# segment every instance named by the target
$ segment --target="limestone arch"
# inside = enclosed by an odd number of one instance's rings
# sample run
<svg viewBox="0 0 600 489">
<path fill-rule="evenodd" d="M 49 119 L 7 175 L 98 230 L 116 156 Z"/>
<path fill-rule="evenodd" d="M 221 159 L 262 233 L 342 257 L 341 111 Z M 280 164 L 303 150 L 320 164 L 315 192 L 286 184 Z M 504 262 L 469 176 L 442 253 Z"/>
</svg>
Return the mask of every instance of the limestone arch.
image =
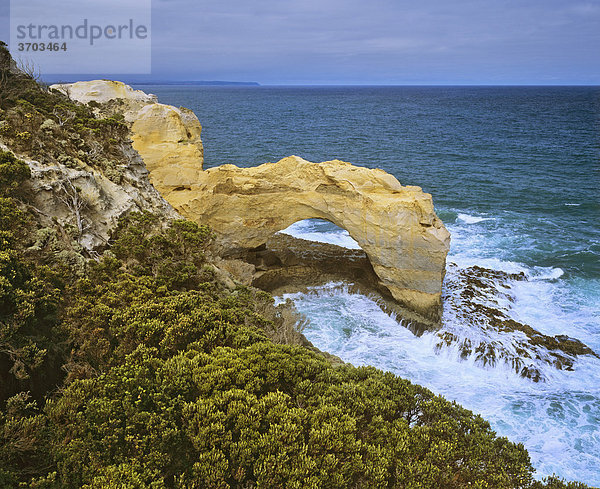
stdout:
<svg viewBox="0 0 600 489">
<path fill-rule="evenodd" d="M 295 156 L 255 167 L 242 169 L 230 164 L 202 171 L 203 151 L 200 137 L 201 125 L 191 111 L 156 103 L 156 98 L 117 82 L 96 80 L 52 87 L 68 92 L 72 98 L 86 103 L 92 100 L 104 102 L 119 98 L 124 101 L 124 116 L 132 124 L 133 147 L 139 152 L 149 170 L 151 181 L 164 198 L 185 217 L 212 226 L 224 247 L 252 247 L 261 244 L 270 236 L 296 220 L 313 217 L 328 219 L 347 230 L 366 252 L 381 282 L 398 302 L 430 322 L 439 322 L 441 315 L 441 291 L 450 239 L 450 235 L 434 212 L 431 196 L 417 187 L 403 186 L 391 175 L 381 170 L 359 167 L 337 160 L 314 164 Z"/>
<path fill-rule="evenodd" d="M 263 244 L 274 234 L 301 220 L 314 218 L 327 220 L 347 231 L 367 255 L 381 283 L 402 306 L 417 314 L 421 320 L 434 323 L 441 319 L 441 290 L 445 269 L 445 261 L 449 248 L 449 233 L 434 212 L 431 196 L 415 186 L 403 186 L 391 175 L 381 170 L 359 167 L 337 160 L 315 164 L 298 157 L 292 156 L 273 163 L 247 168 L 225 165 L 199 172 L 197 183 L 187 188 L 168 186 L 150 176 L 159 191 L 183 215 L 200 223 L 210 225 L 217 234 L 218 241 L 225 249 L 240 248 L 255 248 Z"/>
</svg>

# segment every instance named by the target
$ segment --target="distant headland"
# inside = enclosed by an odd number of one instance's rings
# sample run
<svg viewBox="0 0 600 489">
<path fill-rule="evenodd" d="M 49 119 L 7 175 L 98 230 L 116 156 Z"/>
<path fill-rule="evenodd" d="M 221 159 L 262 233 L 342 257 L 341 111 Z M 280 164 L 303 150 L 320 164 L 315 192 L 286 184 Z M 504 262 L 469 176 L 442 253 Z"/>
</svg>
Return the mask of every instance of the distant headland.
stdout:
<svg viewBox="0 0 600 489">
<path fill-rule="evenodd" d="M 125 81 L 131 85 L 156 86 L 160 85 L 187 86 L 260 86 L 259 82 L 251 81 L 234 81 L 212 80 L 175 80 L 155 80 L 149 81 L 142 78 L 132 78 Z M 48 75 L 43 77 L 43 81 L 48 84 L 63 83 L 71 83 L 82 80 L 92 80 L 102 78 L 102 76 L 95 76 L 91 75 L 82 77 L 77 75 L 65 76 Z"/>
<path fill-rule="evenodd" d="M 249 82 L 241 81 L 243 82 L 231 81 L 222 81 L 218 80 L 206 81 L 200 80 L 202 81 L 164 81 L 142 82 L 134 82 L 134 84 L 139 85 L 184 85 L 207 86 L 260 86 L 259 82 Z"/>
</svg>

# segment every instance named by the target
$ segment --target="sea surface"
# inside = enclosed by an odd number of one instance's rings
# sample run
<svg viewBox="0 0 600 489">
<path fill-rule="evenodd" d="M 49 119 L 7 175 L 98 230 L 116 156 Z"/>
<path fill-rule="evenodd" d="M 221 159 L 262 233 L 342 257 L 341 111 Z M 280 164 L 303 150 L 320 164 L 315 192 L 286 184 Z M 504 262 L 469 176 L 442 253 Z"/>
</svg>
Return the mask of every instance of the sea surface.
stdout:
<svg viewBox="0 0 600 489">
<path fill-rule="evenodd" d="M 524 272 L 528 279 L 501 287 L 507 300 L 499 305 L 509 316 L 549 335 L 563 334 L 579 339 L 600 354 L 600 87 L 253 87 L 137 86 L 158 95 L 160 102 L 191 108 L 202 123 L 206 168 L 228 163 L 248 167 L 294 154 L 314 162 L 340 159 L 371 168 L 381 168 L 395 175 L 403 185 L 417 185 L 433 195 L 436 211 L 452 234 L 449 264 L 446 280 L 447 295 L 460 269 L 474 265 L 510 272 Z M 536 361 L 545 381 L 536 383 L 522 377 L 503 362 L 485 366 L 474 357 L 462 358 L 456 346 L 437 347 L 440 338 L 431 332 L 418 337 L 386 314 L 368 297 L 349 293 L 342 285 L 334 284 L 290 296 L 311 321 L 303 333 L 317 346 L 355 365 L 372 365 L 410 379 L 484 416 L 498 433 L 526 446 L 539 477 L 552 474 L 600 486 L 600 360 L 589 356 L 578 358 L 572 371 L 557 370 L 542 361 Z M 351 247 L 358 247 L 346 231 L 323 221 L 306 220 L 296 223 L 284 231 L 295 236 Z M 482 332 L 459 316 L 456 305 L 445 304 L 443 330 L 476 341 Z M 494 340 L 510 343 L 510 337 L 499 335 Z"/>
</svg>

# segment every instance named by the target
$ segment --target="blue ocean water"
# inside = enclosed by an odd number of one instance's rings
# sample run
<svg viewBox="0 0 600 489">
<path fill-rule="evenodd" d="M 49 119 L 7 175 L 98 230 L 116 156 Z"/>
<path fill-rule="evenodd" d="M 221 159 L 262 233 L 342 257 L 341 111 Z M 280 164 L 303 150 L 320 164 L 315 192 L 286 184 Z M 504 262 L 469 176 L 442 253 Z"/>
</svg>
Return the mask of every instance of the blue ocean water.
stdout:
<svg viewBox="0 0 600 489">
<path fill-rule="evenodd" d="M 312 161 L 340 159 L 372 168 L 379 167 L 395 175 L 402 184 L 418 185 L 433 195 L 436 210 L 453 236 L 449 261 L 461 267 L 476 265 L 507 271 L 524 271 L 530 280 L 511 284 L 512 302 L 506 307 L 512 317 L 547 334 L 566 334 L 581 340 L 600 353 L 600 87 L 239 87 L 139 86 L 158 95 L 160 102 L 192 108 L 202 123 L 206 168 L 232 162 L 239 166 L 253 166 L 294 154 Z M 600 361 L 590 357 L 579 358 L 572 373 L 541 366 L 548 381 L 534 384 L 502 365 L 484 367 L 471 359 L 464 359 L 452 348 L 438 350 L 434 334 L 417 337 L 383 313 L 370 299 L 333 286 L 291 296 L 312 322 L 305 333 L 315 345 L 355 364 L 371 364 L 413 380 L 485 416 L 499 434 L 526 445 L 540 476 L 553 473 L 600 486 Z M 328 223 L 303 220 L 285 231 L 298 236 L 355 247 L 348 234 Z M 466 337 L 478 334 L 460 320 L 450 306 L 445 308 L 444 329 Z M 446 281 L 452 281 L 454 272 L 449 269 Z"/>
</svg>

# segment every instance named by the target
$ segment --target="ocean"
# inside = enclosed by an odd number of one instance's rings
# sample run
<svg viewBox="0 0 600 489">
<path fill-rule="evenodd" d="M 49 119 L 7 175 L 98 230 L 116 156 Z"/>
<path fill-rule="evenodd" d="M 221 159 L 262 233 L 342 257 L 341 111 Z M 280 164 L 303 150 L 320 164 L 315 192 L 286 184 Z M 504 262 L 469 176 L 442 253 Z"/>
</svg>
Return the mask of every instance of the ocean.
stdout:
<svg viewBox="0 0 600 489">
<path fill-rule="evenodd" d="M 474 265 L 507 272 L 523 272 L 528 279 L 495 285 L 499 291 L 492 304 L 510 317 L 548 335 L 566 335 L 577 338 L 600 354 L 600 87 L 247 87 L 135 86 L 158 95 L 160 102 L 193 109 L 202 124 L 206 168 L 228 163 L 240 166 L 253 166 L 294 154 L 315 162 L 340 159 L 371 168 L 381 168 L 396 176 L 403 185 L 418 185 L 433 196 L 436 211 L 453 236 L 446 277 L 443 331 L 476 343 L 483 338 L 510 351 L 515 335 L 486 332 L 460 314 L 460 302 L 456 300 L 460 271 Z M 553 474 L 600 486 L 600 360 L 591 356 L 578 357 L 571 370 L 558 370 L 538 357 L 530 360 L 543 376 L 542 383 L 522 377 L 504 361 L 484 364 L 474 355 L 463 355 L 455 344 L 439 346 L 439 335 L 430 332 L 418 337 L 382 311 L 370 297 L 350 293 L 342 284 L 332 284 L 302 293 L 288 295 L 311 321 L 303 333 L 319 348 L 330 352 L 355 365 L 370 365 L 393 372 L 463 405 L 486 418 L 497 433 L 526 446 L 539 477 Z M 323 221 L 305 220 L 283 231 L 298 237 L 351 247 L 358 247 L 347 232 Z"/>
</svg>

